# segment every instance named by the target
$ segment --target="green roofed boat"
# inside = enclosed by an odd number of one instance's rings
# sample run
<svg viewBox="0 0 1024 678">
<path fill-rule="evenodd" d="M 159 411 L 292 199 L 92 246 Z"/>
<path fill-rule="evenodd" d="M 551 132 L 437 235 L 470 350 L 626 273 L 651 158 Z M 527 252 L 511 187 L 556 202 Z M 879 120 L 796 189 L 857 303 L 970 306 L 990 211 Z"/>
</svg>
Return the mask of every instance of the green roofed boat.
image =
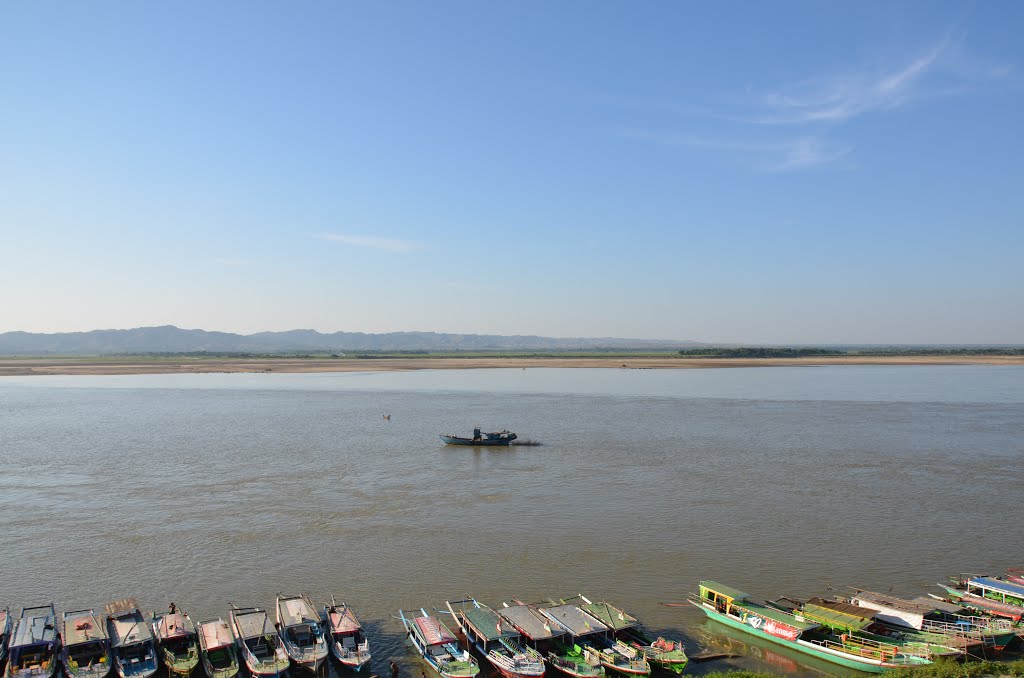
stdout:
<svg viewBox="0 0 1024 678">
<path fill-rule="evenodd" d="M 709 618 L 732 627 L 790 648 L 839 665 L 867 672 L 880 673 L 892 668 L 913 667 L 931 664 L 932 660 L 926 649 L 914 649 L 849 633 L 836 634 L 826 625 L 801 613 L 794 613 L 750 600 L 749 594 L 712 581 L 701 581 L 698 595 L 691 595 L 690 602 L 704 612 Z"/>
<path fill-rule="evenodd" d="M 679 640 L 667 640 L 663 637 L 649 638 L 636 618 L 606 602 L 592 602 L 580 594 L 578 606 L 587 613 L 597 618 L 611 629 L 615 639 L 636 651 L 645 659 L 656 667 L 666 671 L 681 674 L 689 661 L 683 645 Z"/>
</svg>

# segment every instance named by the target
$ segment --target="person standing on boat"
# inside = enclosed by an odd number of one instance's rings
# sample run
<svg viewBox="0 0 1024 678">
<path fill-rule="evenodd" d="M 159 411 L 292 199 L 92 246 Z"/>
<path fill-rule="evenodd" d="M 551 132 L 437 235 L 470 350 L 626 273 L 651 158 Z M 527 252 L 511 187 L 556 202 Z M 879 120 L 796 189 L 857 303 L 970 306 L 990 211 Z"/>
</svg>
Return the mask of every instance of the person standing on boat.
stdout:
<svg viewBox="0 0 1024 678">
<path fill-rule="evenodd" d="M 397 665 L 395 661 L 393 660 L 389 661 L 390 667 L 390 678 L 398 678 L 399 674 L 399 670 Z"/>
</svg>

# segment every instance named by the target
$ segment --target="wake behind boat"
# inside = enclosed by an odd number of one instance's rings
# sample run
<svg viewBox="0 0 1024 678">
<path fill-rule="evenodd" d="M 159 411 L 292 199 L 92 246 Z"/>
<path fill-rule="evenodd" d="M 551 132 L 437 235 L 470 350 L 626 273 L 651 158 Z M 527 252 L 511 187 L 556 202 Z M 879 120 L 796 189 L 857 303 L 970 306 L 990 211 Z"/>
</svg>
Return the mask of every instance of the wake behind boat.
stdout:
<svg viewBox="0 0 1024 678">
<path fill-rule="evenodd" d="M 325 633 L 328 637 L 331 653 L 343 666 L 357 672 L 370 661 L 371 657 L 368 640 L 365 636 L 360 622 L 353 611 L 344 603 L 338 604 L 332 595 L 330 606 L 324 605 L 323 621 L 325 628 Z"/>
<path fill-rule="evenodd" d="M 509 446 L 511 442 L 518 438 L 516 434 L 506 430 L 498 432 L 481 432 L 481 429 L 478 427 L 474 429 L 472 438 L 461 437 L 447 434 L 440 434 L 440 438 L 448 445 L 477 446 Z"/>
<path fill-rule="evenodd" d="M 5 671 L 5 678 L 53 678 L 57 669 L 60 639 L 56 627 L 56 617 L 53 603 L 46 606 L 23 608 L 10 633 L 8 662 Z"/>
<path fill-rule="evenodd" d="M 241 657 L 253 678 L 279 675 L 288 669 L 290 661 L 277 632 L 265 611 L 259 607 L 239 608 L 232 607 L 230 611 L 230 619 L 237 647 Z"/>
<path fill-rule="evenodd" d="M 544 664 L 542 656 L 535 650 L 524 645 L 518 631 L 510 624 L 503 624 L 500 616 L 492 609 L 471 598 L 470 599 L 446 602 L 446 606 L 467 639 L 505 678 L 541 678 L 544 674 Z"/>
<path fill-rule="evenodd" d="M 110 673 L 112 666 L 109 635 L 98 614 L 90 609 L 63 613 L 61 636 L 63 641 L 61 656 L 67 678 L 104 678 Z"/>
<path fill-rule="evenodd" d="M 111 641 L 114 669 L 121 678 L 148 678 L 157 672 L 158 665 L 155 639 L 135 600 L 130 598 L 109 603 L 105 609 L 108 615 L 107 628 Z"/>
<path fill-rule="evenodd" d="M 328 649 L 320 623 L 321 619 L 308 596 L 285 596 L 278 594 L 276 602 L 276 608 L 278 631 L 287 654 L 298 667 L 315 671 L 327 657 Z"/>
</svg>

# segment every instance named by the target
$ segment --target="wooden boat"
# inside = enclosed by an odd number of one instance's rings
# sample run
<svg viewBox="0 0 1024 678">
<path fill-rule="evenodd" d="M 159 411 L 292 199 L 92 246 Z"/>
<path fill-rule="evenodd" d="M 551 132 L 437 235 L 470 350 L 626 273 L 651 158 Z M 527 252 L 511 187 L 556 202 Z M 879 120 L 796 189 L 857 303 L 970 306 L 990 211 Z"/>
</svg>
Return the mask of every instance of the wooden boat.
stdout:
<svg viewBox="0 0 1024 678">
<path fill-rule="evenodd" d="M 0 664 L 6 660 L 8 649 L 8 643 L 10 632 L 11 621 L 8 607 L 0 610 Z"/>
<path fill-rule="evenodd" d="M 698 595 L 691 595 L 690 602 L 701 610 L 710 618 L 731 627 L 818 658 L 850 668 L 873 673 L 881 673 L 891 668 L 923 666 L 932 663 L 930 658 L 899 647 L 895 644 L 882 642 L 847 634 L 836 635 L 823 625 L 802 615 L 792 614 L 780 609 L 752 601 L 747 593 L 712 581 L 701 581 Z"/>
<path fill-rule="evenodd" d="M 297 667 L 316 671 L 326 658 L 329 651 L 325 639 L 320 616 L 308 596 L 285 596 L 278 594 L 276 601 L 276 615 L 278 632 L 286 652 Z"/>
<path fill-rule="evenodd" d="M 587 644 L 598 651 L 600 664 L 609 672 L 626 676 L 648 676 L 651 672 L 651 666 L 644 653 L 637 647 L 627 643 L 618 636 L 618 631 L 638 625 L 636 619 L 628 616 L 623 612 L 604 603 L 594 603 L 582 595 L 557 601 L 559 606 L 574 605 L 583 613 L 591 618 L 599 621 L 607 629 L 607 633 L 590 635 L 587 639 Z"/>
<path fill-rule="evenodd" d="M 107 628 L 111 643 L 114 669 L 120 678 L 147 678 L 156 673 L 158 666 L 156 642 L 150 627 L 146 622 L 135 600 L 130 598 L 109 603 L 105 608 L 107 615 Z"/>
<path fill-rule="evenodd" d="M 575 670 L 577 663 L 559 658 L 566 653 L 566 645 L 563 641 L 565 634 L 561 627 L 553 626 L 548 619 L 541 614 L 537 606 L 531 606 L 516 600 L 512 606 L 504 602 L 501 608 L 497 608 L 497 613 L 505 623 L 516 629 L 525 643 L 546 659 L 548 665 L 564 673 Z M 603 674 L 603 669 L 597 661 L 596 666 L 585 664 L 586 670 L 594 672 L 587 674 L 588 678 Z M 558 667 L 559 661 L 563 664 L 562 668 Z"/>
<path fill-rule="evenodd" d="M 597 618 L 611 628 L 615 638 L 637 651 L 650 663 L 663 670 L 679 674 L 683 672 L 689 661 L 682 643 L 678 640 L 673 641 L 660 637 L 652 639 L 645 634 L 637 619 L 624 611 L 606 602 L 592 602 L 580 594 L 578 604 L 580 608 Z"/>
<path fill-rule="evenodd" d="M 1006 572 L 1004 578 L 1008 581 L 1015 584 L 1024 585 L 1024 568 L 1009 568 Z"/>
<path fill-rule="evenodd" d="M 486 432 L 482 433 L 480 428 L 474 428 L 473 436 L 468 438 L 444 434 L 439 435 L 447 445 L 479 446 L 509 446 L 511 442 L 518 438 L 516 434 L 505 430 L 498 432 Z"/>
<path fill-rule="evenodd" d="M 332 595 L 331 605 L 324 605 L 323 622 L 328 637 L 331 654 L 345 667 L 357 672 L 370 662 L 371 656 L 368 640 L 363 631 L 361 623 L 352 610 L 344 603 L 337 603 Z"/>
<path fill-rule="evenodd" d="M 544 675 L 545 669 L 543 657 L 535 650 L 523 644 L 520 633 L 511 625 L 502 623 L 502 619 L 494 610 L 472 598 L 446 602 L 446 606 L 471 645 L 505 678 L 540 678 Z"/>
<path fill-rule="evenodd" d="M 235 678 L 239 671 L 239 663 L 235 643 L 235 637 L 228 622 L 219 618 L 215 620 L 199 622 L 197 626 L 197 632 L 200 648 L 201 663 L 208 678 Z"/>
<path fill-rule="evenodd" d="M 6 678 L 51 678 L 55 676 L 59 659 L 60 638 L 56 626 L 56 617 L 53 603 L 49 605 L 22 609 L 17 620 L 13 624 L 9 635 L 7 665 L 4 674 Z"/>
<path fill-rule="evenodd" d="M 170 675 L 174 677 L 189 677 L 199 664 L 200 658 L 197 633 L 194 622 L 185 614 L 172 605 L 172 611 L 165 614 L 154 614 L 152 621 L 153 630 L 159 644 L 159 654 Z"/>
<path fill-rule="evenodd" d="M 442 678 L 474 678 L 480 671 L 479 665 L 468 651 L 462 651 L 458 646 L 456 637 L 437 617 L 429 615 L 422 607 L 419 616 L 407 616 L 399 609 L 399 618 L 405 629 L 408 638 L 425 662 Z"/>
<path fill-rule="evenodd" d="M 64 612 L 62 616 L 61 635 L 62 642 L 61 657 L 65 675 L 69 678 L 104 678 L 110 673 L 112 666 L 110 640 L 102 619 L 93 609 Z"/>
<path fill-rule="evenodd" d="M 232 607 L 230 614 L 231 625 L 239 655 L 253 677 L 277 676 L 288 669 L 290 661 L 277 632 L 265 611 L 257 607 L 240 608 Z"/>
<path fill-rule="evenodd" d="M 605 671 L 600 651 L 593 645 L 600 642 L 600 638 L 611 630 L 597 619 L 587 614 L 574 605 L 559 605 L 553 604 L 531 606 L 544 618 L 547 624 L 560 630 L 563 634 L 551 648 L 547 656 L 548 664 L 556 670 L 573 678 L 591 678 L 604 675 Z"/>
<path fill-rule="evenodd" d="M 921 639 L 936 639 L 931 641 L 960 648 L 972 655 L 987 648 L 1002 650 L 1016 636 L 1009 620 L 961 614 L 965 609 L 925 597 L 908 600 L 885 594 L 857 589 L 849 599 L 852 604 L 874 610 L 876 622 L 892 631 L 913 637 L 914 632 L 927 635 L 917 636 Z"/>
<path fill-rule="evenodd" d="M 961 576 L 951 585 L 939 584 L 947 593 L 951 601 L 967 608 L 991 615 L 1007 618 L 1019 623 L 1024 615 L 1024 585 L 1005 581 L 991 577 L 977 576 Z"/>
</svg>

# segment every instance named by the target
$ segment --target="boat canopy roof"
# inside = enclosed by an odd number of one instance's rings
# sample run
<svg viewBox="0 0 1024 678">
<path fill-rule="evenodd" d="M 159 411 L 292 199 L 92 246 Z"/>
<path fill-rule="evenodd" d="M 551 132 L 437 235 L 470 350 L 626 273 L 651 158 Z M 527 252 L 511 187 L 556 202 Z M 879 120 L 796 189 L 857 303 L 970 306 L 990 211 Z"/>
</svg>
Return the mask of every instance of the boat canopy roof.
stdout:
<svg viewBox="0 0 1024 678">
<path fill-rule="evenodd" d="M 923 605 L 930 606 L 935 610 L 948 614 L 960 615 L 964 615 L 966 611 L 963 607 L 958 605 L 926 596 L 920 596 L 913 599 L 912 601 Z"/>
<path fill-rule="evenodd" d="M 534 609 L 526 605 L 516 605 L 497 610 L 499 615 L 514 626 L 525 636 L 534 641 L 547 639 L 563 635 L 564 631 L 560 628 L 549 624 L 547 619 Z"/>
<path fill-rule="evenodd" d="M 578 606 L 591 615 L 597 618 L 612 629 L 617 631 L 633 627 L 638 624 L 638 620 L 622 610 L 611 605 L 605 602 L 595 602 L 597 603 L 583 604 Z"/>
<path fill-rule="evenodd" d="M 607 632 L 610 628 L 599 620 L 585 612 L 575 605 L 564 604 L 541 609 L 542 614 L 553 621 L 573 636 L 582 636 L 590 634 Z"/>
<path fill-rule="evenodd" d="M 726 585 L 710 580 L 700 581 L 700 587 L 709 590 L 736 601 L 745 600 L 749 598 L 749 594 Z"/>
<path fill-rule="evenodd" d="M 242 610 L 236 610 L 233 612 L 237 631 L 242 640 L 262 636 L 275 631 L 273 624 L 270 623 L 268 616 L 264 610 L 256 608 L 251 608 Z"/>
<path fill-rule="evenodd" d="M 320 618 L 312 604 L 308 599 L 302 596 L 287 598 L 278 598 L 278 607 L 280 618 L 280 623 L 285 627 L 294 626 L 319 622 Z"/>
<path fill-rule="evenodd" d="M 801 632 L 817 628 L 822 625 L 818 622 L 806 619 L 801 620 L 797 619 L 794 615 L 785 611 L 747 601 L 742 601 L 739 603 L 732 603 L 733 607 L 752 613 L 758 616 L 778 622 L 795 628 Z"/>
<path fill-rule="evenodd" d="M 162 640 L 168 640 L 176 638 L 190 636 L 195 634 L 195 627 L 191 619 L 182 613 L 175 613 L 158 616 L 156 624 L 156 629 L 158 637 Z"/>
<path fill-rule="evenodd" d="M 98 615 L 92 610 L 83 610 L 81 611 L 67 612 L 63 613 L 62 634 L 61 632 L 62 641 L 65 646 L 71 646 L 89 642 L 104 641 L 108 639 L 108 635 L 105 626 Z"/>
<path fill-rule="evenodd" d="M 923 602 L 920 600 L 910 600 L 898 598 L 887 594 L 859 590 L 850 598 L 855 601 L 860 600 L 888 609 L 915 614 L 926 615 L 935 612 L 938 608 L 930 602 Z"/>
<path fill-rule="evenodd" d="M 984 588 L 990 590 L 1011 595 L 1020 598 L 1024 598 L 1024 586 L 989 577 L 974 577 L 967 581 L 970 585 Z"/>
<path fill-rule="evenodd" d="M 23 609 L 15 631 L 9 643 L 9 648 L 22 647 L 34 645 L 47 645 L 56 641 L 57 635 L 56 623 L 52 606 Z"/>
<path fill-rule="evenodd" d="M 416 617 L 412 620 L 426 645 L 435 645 L 456 642 L 456 638 L 436 617 L 430 616 Z"/>
<path fill-rule="evenodd" d="M 348 633 L 361 630 L 361 624 L 353 611 L 345 604 L 340 606 L 332 606 L 328 608 L 328 621 L 330 625 L 330 629 L 332 633 Z"/>
<path fill-rule="evenodd" d="M 465 621 L 474 631 L 478 635 L 488 641 L 493 641 L 503 638 L 515 638 L 519 636 L 518 631 L 510 624 L 503 624 L 500 616 L 489 607 L 483 606 L 478 608 L 470 607 L 461 610 Z"/>
<path fill-rule="evenodd" d="M 221 619 L 204 622 L 199 623 L 199 632 L 201 633 L 204 646 L 209 650 L 231 645 L 234 643 L 234 637 L 229 625 L 225 620 Z"/>
<path fill-rule="evenodd" d="M 153 640 L 153 635 L 149 627 L 145 622 L 141 612 L 135 610 L 118 616 L 110 616 L 109 621 L 111 643 L 114 648 L 141 643 Z"/>
<path fill-rule="evenodd" d="M 850 631 L 858 631 L 874 623 L 876 611 L 868 608 L 820 598 L 814 598 L 803 605 L 801 612 L 804 617 L 818 622 L 828 627 Z"/>
</svg>

